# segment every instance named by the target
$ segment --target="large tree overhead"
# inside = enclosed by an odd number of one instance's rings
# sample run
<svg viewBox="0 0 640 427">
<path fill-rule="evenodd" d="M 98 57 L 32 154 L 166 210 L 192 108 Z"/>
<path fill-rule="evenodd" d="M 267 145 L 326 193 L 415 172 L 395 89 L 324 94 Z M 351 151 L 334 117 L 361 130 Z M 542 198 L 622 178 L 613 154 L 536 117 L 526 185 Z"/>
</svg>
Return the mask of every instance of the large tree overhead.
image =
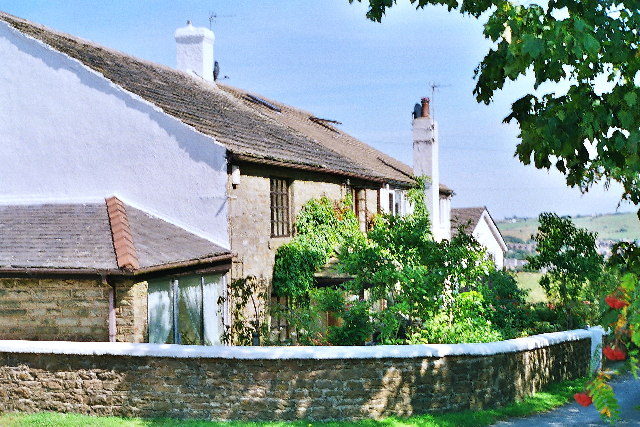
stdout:
<svg viewBox="0 0 640 427">
<path fill-rule="evenodd" d="M 507 123 L 515 119 L 520 129 L 520 141 L 517 145 L 516 155 L 522 163 L 545 169 L 554 167 L 564 174 L 568 185 L 586 191 L 596 182 L 619 181 L 625 189 L 622 198 L 640 205 L 640 49 L 640 0 L 557 0 L 526 2 L 495 0 L 408 0 L 419 8 L 429 5 L 443 5 L 452 10 L 486 20 L 483 35 L 495 43 L 475 70 L 476 86 L 473 92 L 478 102 L 491 103 L 495 91 L 502 89 L 506 82 L 527 74 L 536 78 L 533 87 L 513 104 L 511 114 L 504 119 Z M 380 21 L 388 8 L 395 4 L 396 0 L 369 0 L 368 19 Z M 544 83 L 557 83 L 562 81 L 569 83 L 557 86 L 558 93 L 544 93 L 534 90 Z"/>
</svg>

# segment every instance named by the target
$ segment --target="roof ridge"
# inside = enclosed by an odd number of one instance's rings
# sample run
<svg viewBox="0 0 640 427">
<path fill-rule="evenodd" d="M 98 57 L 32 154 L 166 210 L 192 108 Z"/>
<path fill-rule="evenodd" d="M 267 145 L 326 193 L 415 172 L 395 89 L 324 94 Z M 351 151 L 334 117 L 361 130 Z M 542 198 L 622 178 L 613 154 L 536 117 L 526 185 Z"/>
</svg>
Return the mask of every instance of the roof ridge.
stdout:
<svg viewBox="0 0 640 427">
<path fill-rule="evenodd" d="M 0 20 L 6 22 L 9 26 L 33 39 L 37 40 L 54 49 L 78 61 L 89 68 L 93 69 L 80 60 L 60 50 L 43 40 L 29 33 L 22 30 L 19 25 L 29 26 L 78 43 L 102 50 L 114 55 L 133 60 L 152 66 L 194 77 L 193 75 L 161 63 L 139 57 L 121 50 L 101 44 L 93 40 L 62 31 L 34 21 L 17 16 L 11 14 L 0 10 Z M 194 79 L 196 82 L 201 80 Z"/>
<path fill-rule="evenodd" d="M 325 135 L 326 129 L 308 120 L 310 113 L 268 97 L 259 96 L 280 108 L 285 108 L 290 119 L 282 120 L 258 108 L 250 108 L 238 95 L 244 93 L 258 94 L 254 92 L 220 84 L 209 84 L 193 76 L 170 67 L 143 59 L 30 21 L 0 13 L 0 19 L 28 37 L 41 42 L 93 71 L 123 90 L 149 103 L 167 115 L 216 141 L 231 153 L 250 156 L 257 160 L 274 160 L 282 162 L 284 166 L 296 168 L 300 165 L 318 167 L 327 173 L 358 177 L 366 181 L 376 182 L 383 180 L 411 183 L 410 179 L 378 161 L 371 164 L 361 161 L 357 154 L 344 152 L 335 146 L 336 142 L 329 144 Z M 340 130 L 341 137 L 347 135 L 355 144 L 351 151 L 366 150 L 368 158 L 374 153 L 380 155 L 381 151 Z"/>
<path fill-rule="evenodd" d="M 133 238 L 124 203 L 116 197 L 113 196 L 105 199 L 116 259 L 118 267 L 124 269 L 133 270 L 141 268 L 133 240 Z"/>
</svg>

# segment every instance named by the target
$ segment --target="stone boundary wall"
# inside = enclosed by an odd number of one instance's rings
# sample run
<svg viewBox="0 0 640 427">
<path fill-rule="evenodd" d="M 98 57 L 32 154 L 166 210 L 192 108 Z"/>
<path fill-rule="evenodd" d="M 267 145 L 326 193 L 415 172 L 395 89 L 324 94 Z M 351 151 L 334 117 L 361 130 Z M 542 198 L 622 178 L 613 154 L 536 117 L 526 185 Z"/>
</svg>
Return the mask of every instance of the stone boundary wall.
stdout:
<svg viewBox="0 0 640 427">
<path fill-rule="evenodd" d="M 601 331 L 575 330 L 487 344 L 430 345 L 355 347 L 209 347 L 149 344 L 7 341 L 0 341 L 0 412 L 58 411 L 100 415 L 189 418 L 222 420 L 235 419 L 271 420 L 380 418 L 387 416 L 408 416 L 421 413 L 479 409 L 503 405 L 530 394 L 550 383 L 587 375 L 591 355 L 599 342 Z"/>
</svg>

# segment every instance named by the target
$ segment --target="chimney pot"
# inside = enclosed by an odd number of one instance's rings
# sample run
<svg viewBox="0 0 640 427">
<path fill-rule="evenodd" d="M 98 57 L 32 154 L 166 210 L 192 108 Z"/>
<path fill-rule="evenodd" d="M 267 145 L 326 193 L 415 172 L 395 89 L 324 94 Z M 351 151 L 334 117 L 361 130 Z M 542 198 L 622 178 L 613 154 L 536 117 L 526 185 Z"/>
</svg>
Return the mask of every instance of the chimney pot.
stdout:
<svg viewBox="0 0 640 427">
<path fill-rule="evenodd" d="M 430 99 L 427 97 L 425 97 L 421 99 L 422 107 L 421 117 L 430 117 Z"/>
</svg>

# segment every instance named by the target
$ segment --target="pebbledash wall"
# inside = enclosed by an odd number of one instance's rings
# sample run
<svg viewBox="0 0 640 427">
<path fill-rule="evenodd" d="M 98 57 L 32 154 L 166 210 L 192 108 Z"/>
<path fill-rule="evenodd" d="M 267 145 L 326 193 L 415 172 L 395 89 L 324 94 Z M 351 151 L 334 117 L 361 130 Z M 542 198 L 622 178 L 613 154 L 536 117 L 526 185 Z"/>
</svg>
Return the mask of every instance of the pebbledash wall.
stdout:
<svg viewBox="0 0 640 427">
<path fill-rule="evenodd" d="M 486 344 L 429 345 L 357 347 L 211 347 L 118 343 L 96 343 L 0 341 L 0 412 L 58 411 L 100 415 L 213 419 L 295 420 L 379 418 L 392 415 L 403 416 L 429 412 L 455 411 L 499 406 L 531 394 L 549 383 L 584 376 L 589 371 L 590 357 L 603 336 L 600 329 L 561 332 Z"/>
</svg>

